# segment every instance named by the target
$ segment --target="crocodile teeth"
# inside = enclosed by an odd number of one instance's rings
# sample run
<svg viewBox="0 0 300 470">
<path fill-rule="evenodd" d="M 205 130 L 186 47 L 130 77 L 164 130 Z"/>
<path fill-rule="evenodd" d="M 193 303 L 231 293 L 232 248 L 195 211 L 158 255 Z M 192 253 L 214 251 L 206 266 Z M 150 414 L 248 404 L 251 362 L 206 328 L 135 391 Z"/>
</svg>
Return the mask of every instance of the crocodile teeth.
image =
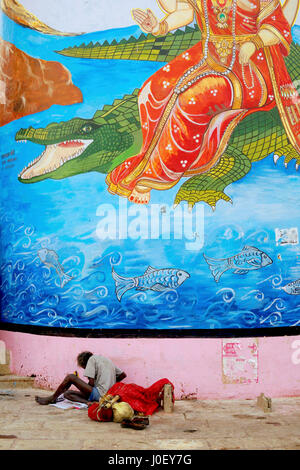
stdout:
<svg viewBox="0 0 300 470">
<path fill-rule="evenodd" d="M 56 170 L 71 160 L 77 157 L 83 153 L 89 144 L 90 145 L 94 140 L 81 140 L 81 146 L 79 150 L 78 146 L 66 146 L 68 147 L 59 146 L 62 142 L 54 144 L 47 145 L 41 155 L 35 159 L 28 165 L 25 167 L 21 173 L 21 178 L 26 179 L 30 179 L 38 176 L 47 174 Z M 63 142 L 67 144 L 67 141 Z M 75 142 L 74 140 L 69 142 Z"/>
<path fill-rule="evenodd" d="M 295 165 L 296 170 L 298 171 L 299 165 L 297 162 Z"/>
<path fill-rule="evenodd" d="M 275 166 L 277 162 L 280 157 L 279 155 L 275 154 L 274 153 L 273 158 L 273 159 Z"/>
</svg>

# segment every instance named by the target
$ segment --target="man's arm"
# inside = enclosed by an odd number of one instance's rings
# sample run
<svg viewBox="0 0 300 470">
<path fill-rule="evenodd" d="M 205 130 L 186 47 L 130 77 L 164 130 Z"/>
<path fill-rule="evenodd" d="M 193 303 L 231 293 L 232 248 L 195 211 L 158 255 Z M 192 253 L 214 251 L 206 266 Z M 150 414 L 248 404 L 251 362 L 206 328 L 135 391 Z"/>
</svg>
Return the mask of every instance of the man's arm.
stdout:
<svg viewBox="0 0 300 470">
<path fill-rule="evenodd" d="M 119 382 L 126 378 L 127 376 L 125 372 L 122 372 L 120 375 L 116 376 L 116 381 Z"/>
<path fill-rule="evenodd" d="M 88 384 L 92 387 L 96 386 L 95 385 L 95 379 L 93 378 L 88 377 Z"/>
</svg>

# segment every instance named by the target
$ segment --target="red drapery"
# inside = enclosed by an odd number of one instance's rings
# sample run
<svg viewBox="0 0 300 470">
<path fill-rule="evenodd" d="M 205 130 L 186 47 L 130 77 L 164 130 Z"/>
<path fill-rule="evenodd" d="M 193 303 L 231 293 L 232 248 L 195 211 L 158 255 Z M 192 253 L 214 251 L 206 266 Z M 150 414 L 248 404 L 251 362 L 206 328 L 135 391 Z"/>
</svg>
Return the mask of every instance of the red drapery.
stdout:
<svg viewBox="0 0 300 470">
<path fill-rule="evenodd" d="M 147 416 L 152 415 L 159 406 L 159 398 L 165 384 L 170 384 L 174 391 L 174 386 L 168 379 L 164 378 L 156 382 L 147 388 L 134 384 L 127 384 L 120 382 L 115 384 L 108 390 L 107 394 L 113 396 L 120 395 L 120 401 L 128 402 L 135 412 L 140 412 Z M 88 414 L 91 419 L 98 420 L 96 415 L 99 404 L 97 402 L 89 407 Z"/>
</svg>

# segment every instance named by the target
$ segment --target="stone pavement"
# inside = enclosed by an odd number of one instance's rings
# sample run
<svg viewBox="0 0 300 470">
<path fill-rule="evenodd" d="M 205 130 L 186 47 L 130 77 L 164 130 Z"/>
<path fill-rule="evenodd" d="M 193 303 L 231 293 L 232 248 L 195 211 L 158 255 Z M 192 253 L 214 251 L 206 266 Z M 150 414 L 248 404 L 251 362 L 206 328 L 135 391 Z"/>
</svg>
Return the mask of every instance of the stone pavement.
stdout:
<svg viewBox="0 0 300 470">
<path fill-rule="evenodd" d="M 199 401 L 194 400 L 176 401 L 174 412 L 170 415 L 161 410 L 150 417 L 150 425 L 144 430 L 137 431 L 123 428 L 118 423 L 100 423 L 90 420 L 86 410 L 61 410 L 55 407 L 38 405 L 34 399 L 36 394 L 43 396 L 49 395 L 48 391 L 31 388 L 22 389 L 14 388 L 12 396 L 0 395 L 0 450 L 142 450 L 236 450 L 260 450 L 273 449 L 300 450 L 300 397 L 290 398 L 280 398 L 272 400 L 273 409 L 272 413 L 266 413 L 256 405 L 256 400 Z"/>
</svg>

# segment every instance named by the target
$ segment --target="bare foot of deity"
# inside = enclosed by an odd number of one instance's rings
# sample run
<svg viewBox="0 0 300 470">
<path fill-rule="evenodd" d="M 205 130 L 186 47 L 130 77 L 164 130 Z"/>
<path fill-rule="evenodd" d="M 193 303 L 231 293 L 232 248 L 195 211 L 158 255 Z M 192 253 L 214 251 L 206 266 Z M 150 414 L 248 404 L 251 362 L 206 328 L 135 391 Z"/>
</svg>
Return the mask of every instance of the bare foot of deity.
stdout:
<svg viewBox="0 0 300 470">
<path fill-rule="evenodd" d="M 134 203 L 141 204 L 148 204 L 150 200 L 150 189 L 146 187 L 140 186 L 136 186 L 129 197 L 128 196 L 129 201 Z"/>
</svg>

